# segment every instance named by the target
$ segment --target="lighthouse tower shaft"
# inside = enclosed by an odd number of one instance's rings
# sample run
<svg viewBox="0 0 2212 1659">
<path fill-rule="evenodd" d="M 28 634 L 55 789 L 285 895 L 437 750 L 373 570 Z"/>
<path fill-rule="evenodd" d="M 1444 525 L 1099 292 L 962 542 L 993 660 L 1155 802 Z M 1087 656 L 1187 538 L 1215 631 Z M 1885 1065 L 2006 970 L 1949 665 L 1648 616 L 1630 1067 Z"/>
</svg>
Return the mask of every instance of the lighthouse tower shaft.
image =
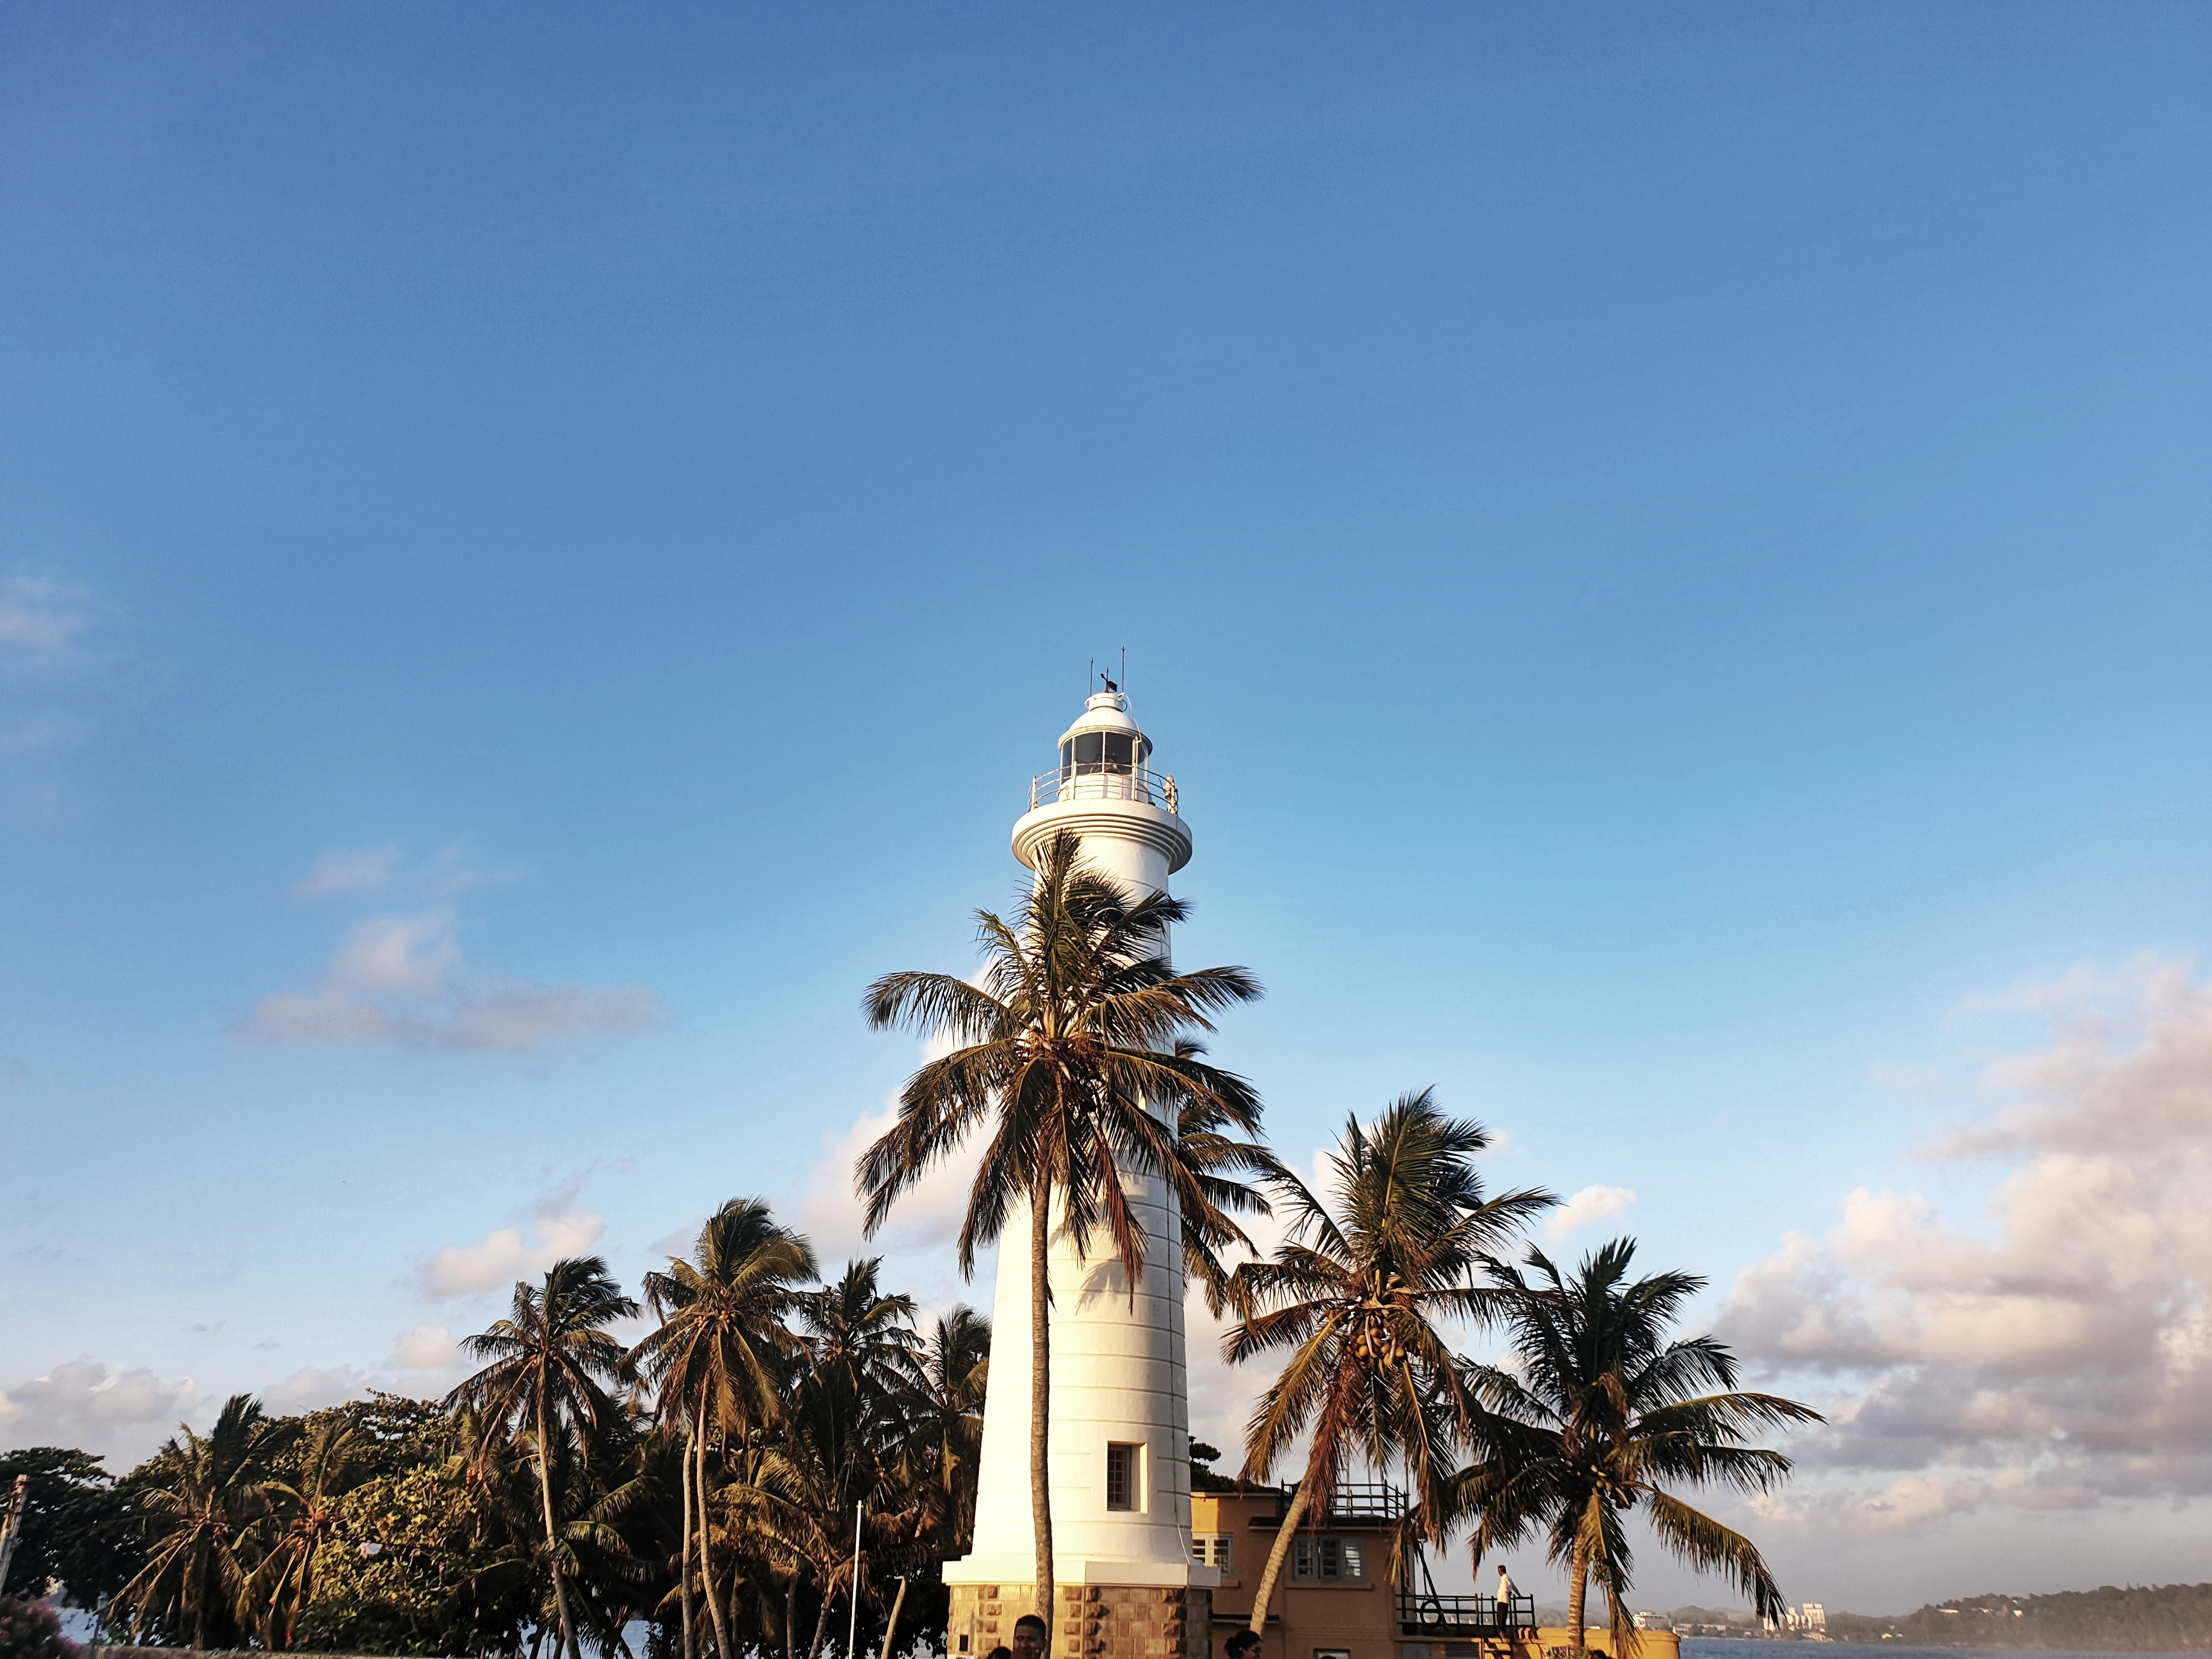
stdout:
<svg viewBox="0 0 2212 1659">
<path fill-rule="evenodd" d="M 1082 1251 L 1054 1213 L 1048 1253 L 1051 1290 L 1048 1474 L 1054 1535 L 1055 1652 L 1066 1655 L 1207 1653 L 1213 1569 L 1193 1560 L 1183 1277 L 1177 1200 L 1162 1177 L 1124 1170 L 1121 1185 L 1148 1240 L 1136 1294 L 1109 1242 L 1095 1232 Z M 1010 1218 L 1000 1241 L 973 1551 L 944 1570 L 953 1595 L 949 1643 L 955 1659 L 1011 1642 L 1015 1617 L 1030 1609 L 1036 1571 L 1030 1473 L 1032 1340 L 1030 1207 Z M 1150 746 L 1118 692 L 1096 695 L 1061 740 L 1060 769 L 1032 783 L 1030 809 L 1013 826 L 1013 852 L 1033 868 L 1055 835 L 1077 834 L 1085 863 L 1138 897 L 1164 892 L 1192 850 L 1173 781 L 1149 769 Z"/>
</svg>

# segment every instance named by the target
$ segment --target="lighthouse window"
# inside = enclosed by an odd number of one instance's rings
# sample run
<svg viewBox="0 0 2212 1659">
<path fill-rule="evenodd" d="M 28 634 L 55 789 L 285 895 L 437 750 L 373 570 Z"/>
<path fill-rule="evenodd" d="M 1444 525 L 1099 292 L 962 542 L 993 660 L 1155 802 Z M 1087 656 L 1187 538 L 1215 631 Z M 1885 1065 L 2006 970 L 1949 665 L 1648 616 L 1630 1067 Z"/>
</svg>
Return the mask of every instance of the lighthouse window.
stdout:
<svg viewBox="0 0 2212 1659">
<path fill-rule="evenodd" d="M 1109 1443 L 1107 1449 L 1106 1485 L 1106 1507 L 1110 1510 L 1129 1511 L 1138 1509 L 1137 1500 L 1139 1447 L 1131 1443 Z"/>
<path fill-rule="evenodd" d="M 1060 763 L 1062 778 L 1103 773 L 1127 775 L 1147 762 L 1152 749 L 1150 742 L 1136 733 L 1094 732 L 1078 733 L 1060 745 Z"/>
</svg>

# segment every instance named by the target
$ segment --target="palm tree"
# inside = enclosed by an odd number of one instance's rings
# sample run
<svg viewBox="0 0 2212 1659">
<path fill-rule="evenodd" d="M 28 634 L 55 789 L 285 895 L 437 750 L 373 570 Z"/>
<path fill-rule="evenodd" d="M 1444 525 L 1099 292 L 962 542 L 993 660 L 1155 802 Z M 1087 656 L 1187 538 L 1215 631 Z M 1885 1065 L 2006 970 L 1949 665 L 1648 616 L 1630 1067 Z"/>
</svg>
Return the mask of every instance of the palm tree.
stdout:
<svg viewBox="0 0 2212 1659">
<path fill-rule="evenodd" d="M 919 1340 L 913 1329 L 914 1297 L 880 1290 L 880 1258 L 853 1261 L 839 1280 L 804 1298 L 800 1311 L 803 1338 L 813 1363 L 798 1388 L 790 1456 L 809 1493 L 809 1509 L 819 1520 L 830 1547 L 821 1564 L 823 1593 L 809 1659 L 823 1648 L 835 1585 L 843 1578 L 848 1601 L 856 1606 L 866 1598 L 867 1573 L 879 1554 L 918 1530 L 896 1477 L 906 1402 L 920 1379 Z M 844 1523 L 866 1511 L 857 1574 Z"/>
<path fill-rule="evenodd" d="M 518 1437 L 526 1432 L 533 1442 L 550 1577 L 562 1646 L 571 1659 L 581 1657 L 565 1588 L 560 1534 L 556 1524 L 551 1468 L 556 1433 L 572 1431 L 579 1461 L 589 1462 L 594 1433 L 614 1423 L 619 1410 L 605 1385 L 617 1374 L 626 1350 L 604 1328 L 640 1310 L 609 1274 L 605 1260 L 597 1256 L 557 1260 L 547 1271 L 541 1285 L 516 1283 L 509 1316 L 463 1342 L 465 1351 L 486 1364 L 447 1395 L 449 1408 L 475 1410 Z"/>
<path fill-rule="evenodd" d="M 673 1414 L 652 1421 L 641 1413 L 627 1463 L 617 1482 L 597 1494 L 580 1518 L 568 1528 L 569 1537 L 582 1540 L 579 1553 L 598 1568 L 596 1587 L 612 1643 L 602 1642 L 602 1652 L 629 1652 L 622 1633 L 634 1620 L 654 1621 L 671 1602 L 689 1596 L 690 1584 L 680 1574 L 671 1583 L 665 1570 L 673 1564 L 689 1567 L 679 1518 L 688 1520 L 687 1488 L 690 1474 L 688 1425 Z"/>
<path fill-rule="evenodd" d="M 1634 1641 L 1627 1601 L 1634 1565 L 1621 1517 L 1640 1504 L 1657 1538 L 1689 1566 L 1729 1575 L 1763 1616 L 1778 1615 L 1784 1602 L 1771 1575 L 1751 1541 L 1674 1497 L 1668 1486 L 1714 1484 L 1750 1494 L 1768 1491 L 1792 1466 L 1784 1455 L 1743 1443 L 1761 1431 L 1822 1419 L 1810 1407 L 1775 1395 L 1735 1391 L 1736 1364 L 1728 1348 L 1708 1337 L 1669 1340 L 1666 1331 L 1705 1279 L 1668 1272 L 1626 1284 L 1635 1243 L 1620 1238 L 1586 1256 L 1571 1279 L 1534 1248 L 1526 1256 L 1533 1278 L 1497 1260 L 1486 1263 L 1515 1344 L 1509 1365 L 1464 1364 L 1461 1382 L 1477 1404 L 1474 1436 L 1478 1460 L 1453 1478 L 1447 1506 L 1452 1522 L 1474 1521 L 1472 1547 L 1477 1566 L 1487 1549 L 1508 1547 L 1539 1528 L 1547 1532 L 1549 1559 L 1571 1569 L 1569 1623 L 1582 1651 L 1587 1585 L 1593 1574 L 1607 1595 L 1617 1645 Z"/>
<path fill-rule="evenodd" d="M 955 1558 L 968 1550 L 972 1534 L 976 1469 L 987 1389 L 991 1328 L 989 1321 L 963 1304 L 939 1318 L 918 1355 L 918 1376 L 906 1406 L 906 1437 L 901 1450 L 909 1483 L 923 1494 L 930 1524 L 944 1544 L 939 1554 Z"/>
<path fill-rule="evenodd" d="M 556 1482 L 563 1586 L 569 1597 L 569 1614 L 580 1645 L 587 1637 L 603 1655 L 629 1654 L 623 1633 L 641 1589 L 652 1576 L 653 1533 L 638 1522 L 659 1482 L 648 1462 L 653 1437 L 634 1409 L 619 1409 L 597 1428 L 556 1437 L 555 1449 L 565 1478 Z"/>
<path fill-rule="evenodd" d="M 783 1322 L 817 1271 L 812 1249 L 804 1237 L 775 1223 L 765 1201 L 732 1198 L 702 1225 L 690 1261 L 672 1258 L 668 1270 L 647 1276 L 646 1293 L 663 1322 L 636 1346 L 625 1364 L 629 1374 L 647 1376 L 687 1424 L 681 1577 L 685 1659 L 697 1659 L 690 1586 L 691 1540 L 698 1538 L 701 1581 L 720 1656 L 733 1655 L 727 1615 L 714 1586 L 708 1516 L 707 1450 L 718 1431 L 767 1424 L 781 1414 L 784 1361 L 798 1346 Z"/>
<path fill-rule="evenodd" d="M 272 1479 L 264 1487 L 270 1522 L 280 1529 L 252 1573 L 245 1591 L 248 1605 L 260 1609 L 261 1638 L 270 1648 L 289 1650 L 294 1645 L 300 1614 L 313 1597 L 317 1556 L 338 1529 L 339 1498 L 349 1486 L 349 1477 L 362 1448 L 360 1425 L 349 1418 L 334 1413 L 311 1419 L 299 1451 L 297 1472 L 288 1480 Z"/>
<path fill-rule="evenodd" d="M 258 1401 L 243 1393 L 228 1398 L 205 1437 L 180 1425 L 181 1437 L 167 1442 L 155 1460 L 161 1474 L 138 1498 L 155 1535 L 145 1565 L 118 1595 L 137 1620 L 150 1614 L 172 1635 L 188 1631 L 192 1649 L 206 1649 L 211 1632 L 222 1632 L 242 1614 L 247 1576 L 241 1553 L 251 1531 L 267 1512 L 271 1460 L 290 1435 L 286 1424 L 266 1419 Z"/>
<path fill-rule="evenodd" d="M 817 1373 L 836 1376 L 855 1395 L 891 1398 L 918 1382 L 920 1341 L 912 1327 L 917 1304 L 911 1294 L 884 1292 L 879 1286 L 881 1258 L 854 1259 L 839 1281 L 801 1297 L 799 1309 L 803 1340 Z"/>
<path fill-rule="evenodd" d="M 768 1652 L 780 1632 L 787 1652 L 796 1653 L 795 1606 L 801 1579 L 838 1557 L 838 1517 L 820 1500 L 815 1468 L 805 1449 L 803 1402 L 788 1389 L 778 1427 L 756 1431 L 725 1449 L 723 1480 L 714 1490 L 699 1526 L 720 1541 L 717 1570 L 727 1581 L 726 1605 L 734 1650 Z M 749 1635 L 738 1618 L 740 1589 L 750 1591 L 744 1604 L 752 1619 Z M 780 1584 L 783 1593 L 780 1609 L 774 1592 Z"/>
<path fill-rule="evenodd" d="M 1434 1496 L 1466 1411 L 1440 1322 L 1486 1318 L 1491 1305 L 1473 1280 L 1479 1264 L 1554 1199 L 1540 1190 L 1515 1191 L 1486 1201 L 1474 1158 L 1489 1142 L 1480 1126 L 1447 1118 L 1427 1090 L 1403 1096 L 1368 1128 L 1350 1119 L 1332 1158 L 1331 1209 L 1288 1173 L 1277 1182 L 1290 1218 L 1286 1238 L 1270 1258 L 1238 1267 L 1231 1288 L 1245 1318 L 1224 1338 L 1231 1363 L 1288 1349 L 1282 1370 L 1261 1399 L 1247 1427 L 1244 1479 L 1262 1480 L 1296 1440 L 1310 1433 L 1310 1452 L 1256 1589 L 1249 1628 L 1261 1632 L 1282 1563 L 1302 1519 L 1324 1517 L 1348 1462 L 1358 1455 L 1378 1469 L 1406 1468 L 1430 1537 L 1441 1538 Z"/>
<path fill-rule="evenodd" d="M 1121 1186 L 1124 1172 L 1164 1179 L 1187 1217 L 1219 1218 L 1194 1166 L 1180 1156 L 1174 1117 L 1190 1102 L 1206 1102 L 1224 1126 L 1255 1133 L 1261 1109 L 1247 1081 L 1177 1048 L 1177 1041 L 1212 1029 L 1212 1014 L 1262 994 L 1248 970 L 1232 966 L 1177 974 L 1164 954 L 1168 930 L 1188 916 L 1188 906 L 1162 892 L 1132 899 L 1113 880 L 1082 865 L 1079 838 L 1063 831 L 1044 848 L 1011 923 L 986 910 L 975 915 L 985 963 L 979 985 L 939 972 L 888 974 L 869 988 L 862 1006 L 875 1029 L 901 1026 L 958 1046 L 916 1071 L 902 1089 L 897 1122 L 864 1153 L 856 1172 L 872 1236 L 904 1192 L 988 1124 L 958 1244 L 963 1271 L 1024 1212 L 1028 1217 L 1031 1322 L 1030 1448 L 1036 1611 L 1049 1628 L 1054 1613 L 1052 1526 L 1048 1484 L 1050 1239 L 1054 1215 L 1080 1252 L 1103 1231 L 1135 1295 L 1148 1242 Z"/>
</svg>

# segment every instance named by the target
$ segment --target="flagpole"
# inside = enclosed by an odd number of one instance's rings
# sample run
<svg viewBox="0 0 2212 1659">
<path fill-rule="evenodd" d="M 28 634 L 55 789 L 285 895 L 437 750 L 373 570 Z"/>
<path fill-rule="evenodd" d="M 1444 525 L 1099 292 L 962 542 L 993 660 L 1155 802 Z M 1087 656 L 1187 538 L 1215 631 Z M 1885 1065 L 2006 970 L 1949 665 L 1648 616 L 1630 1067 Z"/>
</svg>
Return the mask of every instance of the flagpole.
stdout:
<svg viewBox="0 0 2212 1659">
<path fill-rule="evenodd" d="M 857 1623 L 862 1514 L 865 1500 L 856 1501 L 854 1534 L 847 1659 L 854 1659 L 857 1652 Z"/>
</svg>

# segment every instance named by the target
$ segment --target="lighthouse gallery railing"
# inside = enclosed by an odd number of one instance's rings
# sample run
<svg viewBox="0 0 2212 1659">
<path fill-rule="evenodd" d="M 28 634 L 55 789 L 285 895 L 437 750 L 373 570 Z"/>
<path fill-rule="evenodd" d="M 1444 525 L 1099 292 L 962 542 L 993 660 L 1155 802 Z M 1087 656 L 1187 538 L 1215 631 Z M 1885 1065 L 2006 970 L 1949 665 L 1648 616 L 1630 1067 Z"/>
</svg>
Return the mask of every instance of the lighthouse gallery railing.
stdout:
<svg viewBox="0 0 2212 1659">
<path fill-rule="evenodd" d="M 1032 780 L 1030 794 L 1030 808 L 1080 799 L 1140 800 L 1179 813 L 1179 793 L 1175 778 L 1145 768 L 1103 763 L 1077 763 L 1073 766 L 1039 775 Z"/>
</svg>

